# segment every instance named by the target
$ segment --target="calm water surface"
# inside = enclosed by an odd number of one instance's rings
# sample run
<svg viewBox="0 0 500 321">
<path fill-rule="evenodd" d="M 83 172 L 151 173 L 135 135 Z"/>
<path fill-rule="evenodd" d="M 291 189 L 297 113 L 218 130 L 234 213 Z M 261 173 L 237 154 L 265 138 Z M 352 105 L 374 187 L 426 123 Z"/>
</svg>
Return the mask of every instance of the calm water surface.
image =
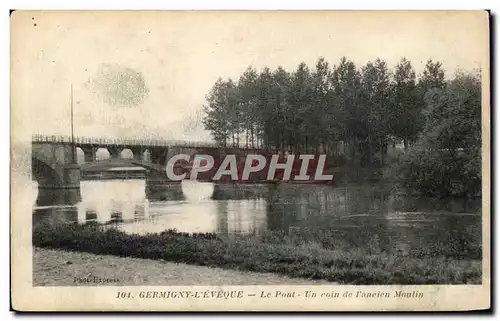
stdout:
<svg viewBox="0 0 500 321">
<path fill-rule="evenodd" d="M 150 184 L 144 180 L 99 180 L 101 181 L 81 181 L 81 200 L 70 194 L 54 194 L 37 188 L 36 181 L 29 185 L 29 193 L 33 203 L 33 224 L 45 221 L 59 221 L 84 223 L 94 221 L 116 227 L 127 233 L 155 233 L 170 229 L 187 232 L 244 233 L 260 234 L 268 230 L 289 233 L 307 232 L 314 237 L 315 233 L 327 232 L 355 246 L 373 247 L 390 252 L 396 251 L 413 254 L 430 255 L 441 255 L 481 259 L 481 217 L 479 201 L 466 203 L 461 200 L 435 200 L 411 197 L 398 197 L 388 192 L 388 186 L 367 184 L 363 185 L 329 186 L 283 184 L 279 186 L 263 185 L 237 185 L 205 183 L 187 181 L 177 184 L 158 186 Z"/>
</svg>

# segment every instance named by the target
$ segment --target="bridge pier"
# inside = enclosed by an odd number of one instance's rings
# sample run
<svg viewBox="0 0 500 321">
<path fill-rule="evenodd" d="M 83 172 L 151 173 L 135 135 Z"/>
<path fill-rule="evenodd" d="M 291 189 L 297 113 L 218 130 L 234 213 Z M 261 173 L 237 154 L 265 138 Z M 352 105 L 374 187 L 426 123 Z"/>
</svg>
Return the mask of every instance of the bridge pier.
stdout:
<svg viewBox="0 0 500 321">
<path fill-rule="evenodd" d="M 32 144 L 32 176 L 37 180 L 39 189 L 50 190 L 54 190 L 54 196 L 58 190 L 64 190 L 62 198 L 75 200 L 80 198 L 80 181 L 81 177 L 80 166 L 74 162 L 73 156 L 74 150 L 72 146 L 68 144 Z"/>
<path fill-rule="evenodd" d="M 66 164 L 64 165 L 58 165 L 54 166 L 53 170 L 55 174 L 49 175 L 38 174 L 36 178 L 38 182 L 38 187 L 39 191 L 37 199 L 37 204 L 41 206 L 52 205 L 73 205 L 82 200 L 81 197 L 80 185 L 81 173 L 80 166 L 76 164 Z"/>
<path fill-rule="evenodd" d="M 97 158 L 96 157 L 97 148 L 95 147 L 81 147 L 84 153 L 84 159 L 85 163 L 95 162 Z"/>
<path fill-rule="evenodd" d="M 81 172 L 79 164 L 65 164 L 63 165 L 56 165 L 52 167 L 54 174 L 48 175 L 37 175 L 36 174 L 39 188 L 50 189 L 79 189 L 80 187 Z"/>
<path fill-rule="evenodd" d="M 117 146 L 109 146 L 107 147 L 109 154 L 110 152 L 110 159 L 119 159 L 120 157 L 121 151 L 122 153 L 122 148 Z"/>
<path fill-rule="evenodd" d="M 136 160 L 140 161 L 144 160 L 143 157 L 143 153 L 145 149 L 145 148 L 141 146 L 139 147 L 129 147 L 133 154 L 133 159 Z"/>
<path fill-rule="evenodd" d="M 164 147 L 160 147 L 162 148 L 152 148 L 151 151 L 151 162 L 154 163 L 163 165 L 167 165 L 166 164 L 168 160 L 167 158 L 168 152 L 168 148 Z"/>
</svg>

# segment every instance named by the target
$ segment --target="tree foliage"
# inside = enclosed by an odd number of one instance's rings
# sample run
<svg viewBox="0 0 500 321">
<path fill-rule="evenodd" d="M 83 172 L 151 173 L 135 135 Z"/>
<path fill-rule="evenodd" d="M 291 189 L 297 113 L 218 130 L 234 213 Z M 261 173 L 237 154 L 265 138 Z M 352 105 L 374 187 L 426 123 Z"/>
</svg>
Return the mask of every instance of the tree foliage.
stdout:
<svg viewBox="0 0 500 321">
<path fill-rule="evenodd" d="M 449 193 L 462 194 L 476 191 L 480 177 L 480 105 L 480 78 L 466 74 L 458 74 L 452 81 L 446 81 L 443 67 L 440 62 L 428 60 L 421 74 L 417 75 L 410 61 L 403 57 L 392 70 L 385 61 L 378 58 L 360 67 L 344 56 L 336 65 L 331 65 L 323 58 L 319 58 L 312 70 L 302 61 L 295 70 L 288 71 L 281 67 L 272 70 L 267 67 L 259 71 L 249 66 L 236 83 L 230 79 L 217 81 L 207 96 L 205 127 L 221 145 L 234 145 L 297 152 L 325 152 L 330 155 L 345 154 L 352 166 L 380 166 L 385 164 L 389 146 L 402 142 L 407 153 L 400 160 L 398 176 L 408 187 L 415 188 L 419 186 L 431 193 Z"/>
<path fill-rule="evenodd" d="M 481 81 L 478 76 L 462 73 L 458 73 L 455 78 L 440 88 L 432 88 L 432 94 L 426 96 L 426 120 L 425 127 L 416 144 L 410 151 L 402 156 L 393 171 L 406 188 L 421 193 L 431 195 L 445 195 L 473 197 L 480 193 L 481 183 Z"/>
</svg>

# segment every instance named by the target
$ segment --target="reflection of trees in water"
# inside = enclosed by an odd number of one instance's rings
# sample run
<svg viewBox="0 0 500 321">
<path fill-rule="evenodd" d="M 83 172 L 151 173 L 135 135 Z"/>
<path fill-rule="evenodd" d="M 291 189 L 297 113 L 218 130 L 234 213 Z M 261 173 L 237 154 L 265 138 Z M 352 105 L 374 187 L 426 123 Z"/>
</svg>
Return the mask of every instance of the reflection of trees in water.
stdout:
<svg viewBox="0 0 500 321">
<path fill-rule="evenodd" d="M 460 258 L 481 259 L 481 220 L 480 215 L 468 215 L 464 216 L 451 213 L 437 213 L 420 216 L 418 215 L 407 214 L 407 218 L 402 220 L 387 220 L 388 224 L 388 231 L 391 242 L 390 250 L 402 252 L 402 251 L 409 255 L 418 257 L 439 256 L 444 255 L 448 257 Z"/>
<path fill-rule="evenodd" d="M 481 236 L 480 223 L 480 215 L 470 215 L 468 219 L 451 213 L 445 214 L 428 211 L 417 217 L 411 213 L 393 214 L 398 205 L 394 206 L 394 199 L 382 189 L 376 186 L 345 186 L 341 187 L 281 185 L 270 191 L 266 198 L 267 223 L 270 230 L 279 230 L 289 233 L 303 233 L 308 235 L 325 234 L 354 246 L 371 249 L 376 252 L 380 251 L 395 252 L 416 256 L 421 255 L 460 255 L 468 257 L 476 257 L 476 253 L 480 253 Z M 437 207 L 436 203 L 408 198 L 405 204 L 412 204 L 414 210 L 431 206 Z M 440 208 L 449 209 L 457 204 L 443 202 Z"/>
<path fill-rule="evenodd" d="M 481 198 L 469 199 L 461 198 L 457 197 L 437 198 L 418 196 L 396 195 L 391 195 L 391 209 L 395 211 L 408 212 L 414 212 L 418 211 L 423 212 L 436 212 L 469 213 L 480 213 L 482 204 Z"/>
<path fill-rule="evenodd" d="M 240 234 L 238 233 L 260 234 L 265 231 L 266 227 L 265 207 L 264 200 L 250 199 L 248 200 L 221 200 L 216 202 L 217 218 L 217 223 L 216 232 L 223 234 L 233 233 Z"/>
<path fill-rule="evenodd" d="M 267 193 L 269 186 L 260 184 L 214 184 L 214 189 L 211 199 L 217 202 L 217 233 L 244 233 L 259 234 L 266 229 L 266 224 L 264 198 Z"/>
<path fill-rule="evenodd" d="M 212 198 L 214 200 L 243 200 L 256 199 L 263 198 L 267 193 L 268 185 L 256 184 L 224 184 L 226 183 L 219 184 L 215 183 Z"/>
<path fill-rule="evenodd" d="M 149 183 L 146 180 L 146 198 L 150 201 L 178 201 L 186 199 L 183 193 L 181 184 L 177 183 L 167 184 L 159 184 Z"/>
<path fill-rule="evenodd" d="M 216 232 L 222 234 L 227 234 L 228 232 L 228 206 L 227 201 L 220 201 L 218 202 L 217 203 L 217 228 Z"/>
<path fill-rule="evenodd" d="M 271 228 L 280 229 L 282 224 L 292 225 L 296 224 L 319 228 L 331 228 L 332 226 L 338 226 L 338 220 L 357 214 L 382 214 L 382 203 L 379 197 L 373 197 L 369 192 L 361 190 L 357 188 L 353 190 L 343 187 L 317 186 L 283 185 L 270 189 L 266 198 L 267 204 L 268 219 Z"/>
</svg>

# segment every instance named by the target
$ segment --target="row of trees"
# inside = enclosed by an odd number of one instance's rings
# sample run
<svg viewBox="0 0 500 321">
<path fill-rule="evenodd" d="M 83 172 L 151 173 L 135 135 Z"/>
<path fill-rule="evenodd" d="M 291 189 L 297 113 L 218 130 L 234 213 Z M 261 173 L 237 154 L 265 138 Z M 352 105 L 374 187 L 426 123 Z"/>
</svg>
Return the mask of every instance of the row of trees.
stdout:
<svg viewBox="0 0 500 321">
<path fill-rule="evenodd" d="M 350 159 L 358 161 L 363 164 L 374 164 L 376 159 L 383 162 L 389 144 L 403 140 L 405 149 L 416 141 L 425 124 L 424 111 L 426 92 L 445 88 L 446 84 L 442 64 L 429 60 L 421 74 L 417 76 L 410 61 L 403 58 L 392 71 L 384 60 L 378 59 L 359 68 L 351 61 L 344 57 L 333 67 L 323 58 L 319 58 L 313 71 L 304 63 L 300 63 L 296 70 L 290 72 L 280 67 L 275 70 L 265 68 L 259 72 L 250 66 L 237 81 L 218 79 L 207 96 L 207 103 L 204 107 L 205 112 L 204 127 L 212 133 L 214 139 L 222 145 L 243 145 L 256 148 L 271 148 L 284 150 L 305 151 L 321 150 L 330 154 L 337 154 L 340 141 L 348 147 Z"/>
<path fill-rule="evenodd" d="M 385 172 L 391 180 L 398 182 L 408 191 L 427 195 L 473 197 L 481 195 L 481 131 L 481 74 L 457 72 L 453 79 L 445 80 L 443 66 L 438 62 L 428 61 L 422 73 L 417 77 L 409 60 L 403 59 L 390 71 L 386 62 L 377 59 L 358 69 L 353 62 L 343 58 L 337 66 L 330 67 L 324 59 L 320 58 L 312 72 L 303 62 L 291 74 L 280 67 L 273 71 L 267 68 L 258 73 L 252 68 L 248 68 L 236 83 L 231 80 L 218 80 L 207 97 L 205 126 L 221 145 L 231 144 L 304 151 L 323 149 L 335 155 L 339 141 L 347 143 L 350 161 L 373 165 L 378 158 L 383 166 L 388 144 L 403 140 L 405 152 Z"/>
</svg>

